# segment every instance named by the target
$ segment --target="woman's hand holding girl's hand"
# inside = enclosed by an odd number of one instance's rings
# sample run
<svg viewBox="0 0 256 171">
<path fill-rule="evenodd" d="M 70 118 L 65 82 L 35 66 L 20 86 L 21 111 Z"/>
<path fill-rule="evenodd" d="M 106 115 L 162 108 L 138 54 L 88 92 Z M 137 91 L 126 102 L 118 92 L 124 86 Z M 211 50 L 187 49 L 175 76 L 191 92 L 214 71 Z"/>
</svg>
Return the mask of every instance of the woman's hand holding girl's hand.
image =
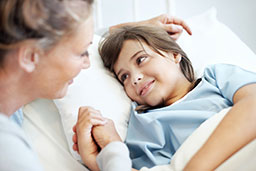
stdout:
<svg viewBox="0 0 256 171">
<path fill-rule="evenodd" d="M 75 133 L 73 137 L 73 143 L 74 141 L 73 150 L 78 151 L 82 159 L 87 166 L 88 167 L 92 170 L 99 170 L 99 169 L 96 162 L 96 158 L 98 154 L 98 147 L 94 140 L 93 139 L 92 130 L 94 126 L 102 126 L 106 124 L 107 120 L 101 116 L 100 112 L 90 107 L 80 107 L 78 115 L 78 119 L 76 125 L 72 128 Z"/>
<path fill-rule="evenodd" d="M 120 137 L 115 128 L 114 122 L 112 120 L 108 119 L 107 123 L 103 125 L 98 125 L 100 126 L 93 127 L 92 133 L 95 140 L 102 150 L 106 145 L 107 145 L 112 142 L 117 141 L 122 141 Z"/>
</svg>

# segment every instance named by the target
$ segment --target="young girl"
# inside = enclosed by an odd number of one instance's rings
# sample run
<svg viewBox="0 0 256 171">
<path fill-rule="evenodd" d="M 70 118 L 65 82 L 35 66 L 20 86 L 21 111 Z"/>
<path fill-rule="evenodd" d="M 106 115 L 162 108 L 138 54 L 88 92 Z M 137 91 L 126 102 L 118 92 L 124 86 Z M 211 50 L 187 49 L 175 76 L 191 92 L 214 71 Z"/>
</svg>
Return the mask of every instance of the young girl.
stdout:
<svg viewBox="0 0 256 171">
<path fill-rule="evenodd" d="M 133 101 L 126 142 L 129 149 L 134 168 L 139 169 L 144 166 L 151 167 L 158 165 L 168 164 L 176 151 L 189 135 L 206 120 L 223 109 L 228 107 L 233 106 L 206 142 L 190 161 L 185 169 L 192 169 L 211 170 L 216 168 L 233 154 L 256 137 L 256 74 L 242 69 L 236 66 L 225 64 L 218 64 L 207 67 L 202 78 L 195 79 L 192 65 L 186 54 L 182 50 L 170 36 L 163 30 L 147 26 L 139 26 L 135 27 L 124 27 L 115 31 L 104 39 L 100 45 L 99 51 L 105 65 L 116 77 L 124 87 L 127 94 Z"/>
</svg>

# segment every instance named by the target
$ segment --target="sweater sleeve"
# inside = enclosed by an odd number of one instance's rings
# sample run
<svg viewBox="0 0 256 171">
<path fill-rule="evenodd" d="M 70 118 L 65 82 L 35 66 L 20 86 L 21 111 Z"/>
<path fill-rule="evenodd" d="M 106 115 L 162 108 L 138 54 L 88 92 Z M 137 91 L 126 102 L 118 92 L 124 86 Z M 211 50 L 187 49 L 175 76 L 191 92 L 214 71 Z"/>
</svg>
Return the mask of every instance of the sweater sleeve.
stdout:
<svg viewBox="0 0 256 171">
<path fill-rule="evenodd" d="M 129 157 L 129 151 L 127 147 L 124 143 L 120 142 L 113 142 L 109 144 L 103 149 L 102 150 L 97 157 L 97 163 L 100 169 L 100 170 L 105 171 L 121 171 L 119 170 L 126 171 L 131 171 L 132 167 L 130 158 Z"/>
<path fill-rule="evenodd" d="M 42 171 L 43 169 L 36 154 L 34 152 L 25 134 L 21 128 L 19 126 L 4 115 L 0 114 L 0 166 L 0 170 L 3 171 L 17 171 L 15 170 L 24 171 Z"/>
</svg>

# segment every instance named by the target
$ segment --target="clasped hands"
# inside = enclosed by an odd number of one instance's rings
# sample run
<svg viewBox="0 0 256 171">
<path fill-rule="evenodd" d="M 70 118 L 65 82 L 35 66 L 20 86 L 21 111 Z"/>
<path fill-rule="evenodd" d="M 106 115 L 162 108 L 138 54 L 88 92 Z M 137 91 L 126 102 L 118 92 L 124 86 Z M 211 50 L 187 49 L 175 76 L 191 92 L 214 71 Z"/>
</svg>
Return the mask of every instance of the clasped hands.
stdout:
<svg viewBox="0 0 256 171">
<path fill-rule="evenodd" d="M 102 149 L 107 145 L 112 142 L 117 141 L 122 141 L 115 128 L 113 121 L 102 116 L 99 110 L 94 109 L 91 107 L 80 107 L 78 115 L 78 119 L 76 124 L 74 125 L 73 129 L 74 133 L 73 138 L 73 150 L 77 151 L 80 155 L 83 161 L 90 170 L 99 170 L 98 166 L 96 162 L 96 158 L 100 151 Z"/>
</svg>

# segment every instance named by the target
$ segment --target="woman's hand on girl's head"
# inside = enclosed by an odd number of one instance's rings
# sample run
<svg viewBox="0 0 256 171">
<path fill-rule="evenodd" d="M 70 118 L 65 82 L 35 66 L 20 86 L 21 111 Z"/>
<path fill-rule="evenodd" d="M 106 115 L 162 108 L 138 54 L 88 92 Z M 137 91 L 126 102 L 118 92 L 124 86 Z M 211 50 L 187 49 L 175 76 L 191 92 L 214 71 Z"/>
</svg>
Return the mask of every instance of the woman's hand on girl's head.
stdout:
<svg viewBox="0 0 256 171">
<path fill-rule="evenodd" d="M 181 34 L 184 28 L 189 35 L 192 35 L 192 32 L 190 28 L 185 21 L 176 17 L 171 17 L 166 14 L 162 14 L 154 18 L 140 22 L 140 24 L 142 24 L 153 25 L 158 26 L 166 30 L 174 40 L 177 40 Z"/>
<path fill-rule="evenodd" d="M 73 137 L 73 143 L 74 141 L 73 150 L 78 151 L 82 159 L 87 166 L 92 170 L 99 170 L 96 162 L 96 158 L 98 154 L 98 147 L 92 136 L 92 129 L 94 126 L 98 126 L 103 125 L 107 123 L 106 119 L 102 117 L 100 111 L 94 109 L 90 107 L 80 107 L 79 109 L 78 118 L 77 122 L 73 129 L 73 130 L 75 134 Z"/>
<path fill-rule="evenodd" d="M 92 133 L 95 140 L 102 150 L 106 145 L 107 145 L 112 142 L 117 141 L 122 141 L 120 137 L 115 128 L 114 122 L 111 120 L 109 118 L 106 124 L 93 127 Z"/>
<path fill-rule="evenodd" d="M 187 23 L 183 20 L 176 17 L 171 17 L 166 14 L 163 14 L 158 16 L 147 20 L 136 22 L 132 22 L 124 23 L 112 26 L 109 29 L 110 32 L 118 28 L 125 26 L 129 26 L 144 25 L 149 25 L 159 27 L 165 29 L 170 35 L 174 40 L 177 40 L 183 31 L 183 29 L 190 35 L 192 35 L 192 32 L 190 28 Z"/>
</svg>

